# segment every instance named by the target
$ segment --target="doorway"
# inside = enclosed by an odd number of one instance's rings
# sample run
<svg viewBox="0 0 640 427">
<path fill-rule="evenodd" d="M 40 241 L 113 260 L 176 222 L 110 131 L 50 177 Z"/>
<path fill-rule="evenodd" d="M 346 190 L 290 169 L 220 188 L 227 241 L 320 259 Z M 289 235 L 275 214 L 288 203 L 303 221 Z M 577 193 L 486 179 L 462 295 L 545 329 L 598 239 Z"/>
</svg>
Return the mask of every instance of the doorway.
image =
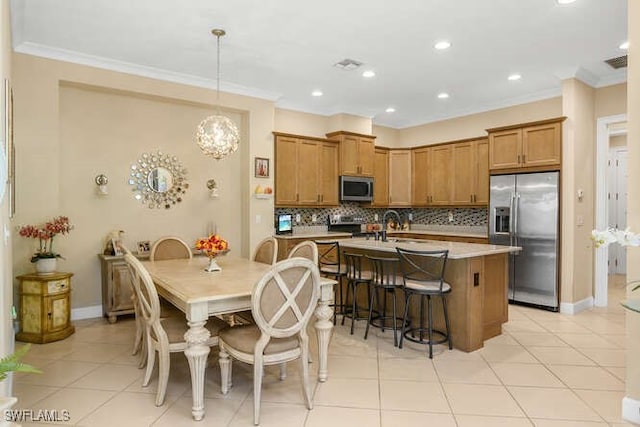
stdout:
<svg viewBox="0 0 640 427">
<path fill-rule="evenodd" d="M 609 185 L 609 181 L 607 178 L 607 173 L 609 157 L 610 143 L 612 136 L 622 135 L 626 135 L 626 114 L 602 117 L 597 119 L 596 164 L 596 195 L 595 218 L 595 228 L 600 230 L 606 229 L 609 225 L 609 205 L 608 201 Z M 606 307 L 608 302 L 608 277 L 609 269 L 608 264 L 610 247 L 606 247 L 595 250 L 594 295 L 594 305 L 599 306 Z"/>
<path fill-rule="evenodd" d="M 608 202 L 608 226 L 612 228 L 622 229 L 626 229 L 627 203 L 627 158 L 626 135 L 610 136 L 610 146 L 607 170 Z M 626 247 L 619 245 L 612 245 L 609 247 L 608 262 L 608 275 L 626 275 Z"/>
</svg>

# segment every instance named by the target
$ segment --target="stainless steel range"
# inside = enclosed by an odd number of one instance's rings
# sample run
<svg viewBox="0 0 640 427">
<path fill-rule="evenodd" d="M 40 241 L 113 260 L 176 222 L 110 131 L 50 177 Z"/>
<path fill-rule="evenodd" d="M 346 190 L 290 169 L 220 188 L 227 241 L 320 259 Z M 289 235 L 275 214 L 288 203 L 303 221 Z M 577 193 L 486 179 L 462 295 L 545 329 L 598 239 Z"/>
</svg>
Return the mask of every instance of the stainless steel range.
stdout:
<svg viewBox="0 0 640 427">
<path fill-rule="evenodd" d="M 351 215 L 345 215 L 335 214 L 333 215 L 328 215 L 327 222 L 328 227 L 328 231 L 333 232 L 341 232 L 350 233 L 354 236 L 362 235 L 362 226 L 365 222 L 364 218 Z"/>
</svg>

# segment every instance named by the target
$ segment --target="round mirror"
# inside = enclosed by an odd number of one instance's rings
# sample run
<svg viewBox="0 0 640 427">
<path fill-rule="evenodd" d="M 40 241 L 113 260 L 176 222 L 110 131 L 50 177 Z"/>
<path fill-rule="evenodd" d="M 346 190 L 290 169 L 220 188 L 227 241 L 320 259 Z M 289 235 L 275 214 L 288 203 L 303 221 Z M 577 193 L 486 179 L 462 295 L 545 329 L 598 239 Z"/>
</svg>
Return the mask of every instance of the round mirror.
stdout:
<svg viewBox="0 0 640 427">
<path fill-rule="evenodd" d="M 175 156 L 159 152 L 153 154 L 143 153 L 140 159 L 131 166 L 128 183 L 131 185 L 134 198 L 150 208 L 162 208 L 167 209 L 180 202 L 189 185 L 186 179 L 186 170 Z"/>
<path fill-rule="evenodd" d="M 172 188 L 173 184 L 173 177 L 171 172 L 167 169 L 163 167 L 157 167 L 148 173 L 147 182 L 148 186 L 155 192 L 164 193 L 168 191 Z"/>
</svg>

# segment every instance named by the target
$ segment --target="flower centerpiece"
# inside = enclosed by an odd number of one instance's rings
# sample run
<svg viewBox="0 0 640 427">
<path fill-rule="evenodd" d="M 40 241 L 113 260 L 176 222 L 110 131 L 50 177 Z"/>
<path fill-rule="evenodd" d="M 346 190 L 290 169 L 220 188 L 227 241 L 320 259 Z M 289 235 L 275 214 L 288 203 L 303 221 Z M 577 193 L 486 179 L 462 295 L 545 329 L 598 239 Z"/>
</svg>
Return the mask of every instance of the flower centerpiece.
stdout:
<svg viewBox="0 0 640 427">
<path fill-rule="evenodd" d="M 36 271 L 39 273 L 47 273 L 55 271 L 56 263 L 57 258 L 63 258 L 60 254 L 53 251 L 53 245 L 54 237 L 59 234 L 67 234 L 73 229 L 73 225 L 70 224 L 68 216 L 58 216 L 42 225 L 25 225 L 19 227 L 19 235 L 28 238 L 38 239 L 39 243 L 38 248 L 31 258 L 31 262 L 36 264 Z"/>
<path fill-rule="evenodd" d="M 629 229 L 621 230 L 613 228 L 609 228 L 606 230 L 593 230 L 591 237 L 594 242 L 594 246 L 597 248 L 607 246 L 612 243 L 617 243 L 623 246 L 640 246 L 640 234 L 633 233 Z M 634 291 L 640 289 L 640 280 L 629 281 L 627 285 L 632 287 L 631 290 Z M 625 307 L 635 311 L 639 311 L 640 307 L 631 306 L 628 301 L 621 304 Z"/>
<path fill-rule="evenodd" d="M 212 234 L 205 238 L 199 238 L 196 242 L 195 249 L 202 251 L 210 259 L 209 266 L 204 270 L 210 272 L 217 271 L 221 271 L 221 269 L 214 259 L 218 256 L 226 254 L 229 250 L 228 242 L 216 234 Z"/>
</svg>

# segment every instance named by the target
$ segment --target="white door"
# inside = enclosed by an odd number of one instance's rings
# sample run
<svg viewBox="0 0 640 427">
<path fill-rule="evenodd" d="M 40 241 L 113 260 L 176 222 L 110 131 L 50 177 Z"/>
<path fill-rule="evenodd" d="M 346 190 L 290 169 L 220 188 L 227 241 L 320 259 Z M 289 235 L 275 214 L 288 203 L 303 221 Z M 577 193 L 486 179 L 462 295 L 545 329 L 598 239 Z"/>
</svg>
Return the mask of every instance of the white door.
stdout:
<svg viewBox="0 0 640 427">
<path fill-rule="evenodd" d="M 607 184 L 608 182 L 608 226 L 613 228 L 626 229 L 627 195 L 627 152 L 626 148 L 612 148 L 609 154 Z M 626 249 L 618 244 L 609 245 L 608 274 L 626 274 Z"/>
</svg>

